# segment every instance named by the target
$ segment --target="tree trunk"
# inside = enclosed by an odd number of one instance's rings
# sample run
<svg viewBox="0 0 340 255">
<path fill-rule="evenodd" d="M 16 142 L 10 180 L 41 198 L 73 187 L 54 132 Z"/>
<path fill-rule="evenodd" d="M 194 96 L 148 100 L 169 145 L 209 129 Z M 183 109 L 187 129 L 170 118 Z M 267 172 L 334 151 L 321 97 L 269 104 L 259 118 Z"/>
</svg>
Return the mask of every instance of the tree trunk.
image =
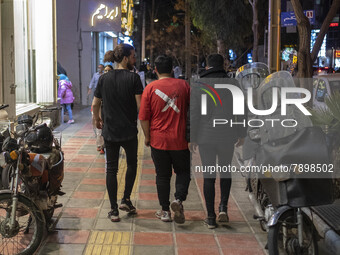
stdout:
<svg viewBox="0 0 340 255">
<path fill-rule="evenodd" d="M 333 0 L 333 2 L 325 19 L 321 27 L 320 31 L 318 35 L 315 43 L 313 47 L 311 55 L 312 61 L 313 63 L 316 59 L 318 54 L 321 47 L 322 43 L 324 39 L 325 34 L 328 32 L 329 26 L 336 14 L 340 6 L 340 0 Z"/>
<path fill-rule="evenodd" d="M 223 56 L 224 60 L 224 66 L 225 70 L 228 70 L 230 66 L 230 62 L 226 53 L 226 50 L 227 48 L 223 40 L 221 39 L 217 39 L 217 53 Z"/>
<path fill-rule="evenodd" d="M 217 39 L 217 53 L 222 55 L 223 57 L 225 54 L 225 45 L 223 40 L 221 39 Z"/>
<path fill-rule="evenodd" d="M 153 68 L 153 55 L 154 43 L 153 36 L 154 38 L 153 32 L 154 34 L 154 22 L 155 6 L 155 0 L 152 0 L 152 5 L 150 21 L 151 22 L 150 25 L 150 32 L 151 36 L 150 45 L 150 64 Z"/>
<path fill-rule="evenodd" d="M 186 72 L 186 76 L 189 82 L 190 82 L 191 76 L 191 28 L 190 11 L 190 7 L 189 0 L 186 0 L 185 3 L 185 52 Z"/>
<path fill-rule="evenodd" d="M 299 86 L 308 90 L 313 94 L 313 84 L 311 79 L 304 79 L 307 78 L 311 78 L 313 74 L 312 61 L 310 51 L 311 32 L 311 28 L 309 20 L 305 15 L 299 0 L 291 0 L 295 14 L 297 22 L 298 31 L 299 37 L 299 48 L 297 56 L 298 66 L 298 72 L 297 76 L 299 79 Z M 312 107 L 312 99 L 307 104 L 307 106 Z"/>
<path fill-rule="evenodd" d="M 251 3 L 253 14 L 253 22 L 252 26 L 253 36 L 253 44 L 252 61 L 254 62 L 258 62 L 258 52 L 259 34 L 259 29 L 258 10 L 258 0 L 249 0 L 250 5 Z"/>
<path fill-rule="evenodd" d="M 312 67 L 312 61 L 310 51 L 311 32 L 310 23 L 308 19 L 305 15 L 299 0 L 291 0 L 296 17 L 299 36 L 299 50 L 297 55 L 298 59 L 298 78 L 309 78 L 313 76 Z M 300 84 L 304 87 L 312 91 L 312 84 Z"/>
</svg>

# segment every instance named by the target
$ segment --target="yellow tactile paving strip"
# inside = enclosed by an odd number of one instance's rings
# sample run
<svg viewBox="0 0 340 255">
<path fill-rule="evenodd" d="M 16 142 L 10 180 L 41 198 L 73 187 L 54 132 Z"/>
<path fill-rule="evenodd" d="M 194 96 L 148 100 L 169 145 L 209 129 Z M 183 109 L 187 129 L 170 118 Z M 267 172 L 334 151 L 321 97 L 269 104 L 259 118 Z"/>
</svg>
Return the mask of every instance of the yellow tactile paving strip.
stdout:
<svg viewBox="0 0 340 255">
<path fill-rule="evenodd" d="M 132 250 L 131 248 L 132 242 L 132 232 L 125 232 L 103 231 L 91 231 L 88 243 L 86 249 L 84 253 L 86 255 L 130 255 Z M 140 182 L 140 174 L 142 167 L 142 161 L 144 153 L 144 136 L 141 129 L 139 127 L 138 144 L 138 162 L 136 179 L 135 184 L 132 191 L 131 198 L 133 201 L 138 197 L 137 188 Z M 117 176 L 118 188 L 118 201 L 122 198 L 124 190 L 125 184 L 125 175 L 127 168 L 125 156 L 123 160 L 120 160 L 119 167 L 119 171 Z M 107 191 L 106 191 L 104 199 L 109 199 Z M 124 150 L 122 150 L 124 156 L 125 155 Z"/>
<path fill-rule="evenodd" d="M 122 255 L 130 255 L 130 247 L 132 236 L 132 232 L 117 232 L 97 231 L 93 231 L 90 236 L 86 251 L 85 250 L 85 255 L 98 255 L 96 254 L 105 255 L 113 255 L 117 254 Z"/>
</svg>

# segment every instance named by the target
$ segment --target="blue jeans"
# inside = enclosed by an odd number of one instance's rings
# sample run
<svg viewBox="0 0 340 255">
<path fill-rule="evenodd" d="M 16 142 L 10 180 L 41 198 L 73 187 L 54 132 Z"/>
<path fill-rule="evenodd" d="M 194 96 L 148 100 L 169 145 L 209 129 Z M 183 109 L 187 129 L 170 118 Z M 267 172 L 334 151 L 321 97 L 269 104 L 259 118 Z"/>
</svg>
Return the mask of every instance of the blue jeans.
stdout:
<svg viewBox="0 0 340 255">
<path fill-rule="evenodd" d="M 68 112 L 69 116 L 69 120 L 73 120 L 72 111 L 71 107 L 71 103 L 67 104 L 64 104 L 64 106 Z"/>
</svg>

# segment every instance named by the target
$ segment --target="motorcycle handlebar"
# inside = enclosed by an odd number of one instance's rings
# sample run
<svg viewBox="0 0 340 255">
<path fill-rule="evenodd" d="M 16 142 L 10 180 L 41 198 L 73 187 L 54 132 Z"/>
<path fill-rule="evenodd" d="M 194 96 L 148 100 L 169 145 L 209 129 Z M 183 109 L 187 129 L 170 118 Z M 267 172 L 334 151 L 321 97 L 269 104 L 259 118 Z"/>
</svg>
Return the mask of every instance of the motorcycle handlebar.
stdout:
<svg viewBox="0 0 340 255">
<path fill-rule="evenodd" d="M 62 108 L 60 107 L 49 107 L 51 108 L 40 109 L 40 112 L 51 112 L 56 110 L 60 110 Z"/>
<path fill-rule="evenodd" d="M 0 108 L 0 110 L 4 109 L 10 106 L 7 104 L 4 105 L 1 105 Z"/>
<path fill-rule="evenodd" d="M 47 126 L 47 124 L 45 123 L 41 123 L 43 124 L 40 124 L 36 126 L 33 127 L 33 130 L 36 130 L 43 127 Z"/>
</svg>

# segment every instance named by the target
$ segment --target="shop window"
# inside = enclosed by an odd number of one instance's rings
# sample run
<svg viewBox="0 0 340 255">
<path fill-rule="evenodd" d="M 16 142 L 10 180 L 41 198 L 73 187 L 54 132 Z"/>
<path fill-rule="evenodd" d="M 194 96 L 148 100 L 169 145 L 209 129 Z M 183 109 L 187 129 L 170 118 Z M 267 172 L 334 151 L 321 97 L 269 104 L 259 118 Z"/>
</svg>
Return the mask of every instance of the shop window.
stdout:
<svg viewBox="0 0 340 255">
<path fill-rule="evenodd" d="M 31 48 L 31 43 L 28 39 L 31 34 L 30 19 L 28 14 L 29 8 L 26 0 L 18 0 L 13 2 L 14 11 L 15 15 L 14 24 L 14 34 L 15 42 L 14 40 L 15 66 L 15 75 L 16 95 L 16 104 L 24 104 L 36 102 L 35 85 L 35 77 L 34 73 L 35 67 L 35 51 Z"/>
<path fill-rule="evenodd" d="M 52 0 L 37 0 L 33 1 L 25 0 L 15 0 L 13 4 L 15 16 L 14 23 L 14 33 L 15 43 L 14 47 L 15 57 L 15 71 L 16 97 L 17 106 L 33 103 L 54 103 L 54 92 L 53 53 L 53 32 L 51 28 L 53 27 L 52 12 Z"/>
<path fill-rule="evenodd" d="M 92 59 L 97 61 L 92 61 L 92 70 L 94 74 L 97 70 L 97 66 L 100 64 L 105 64 L 103 60 L 104 60 L 104 56 L 107 51 L 109 50 L 113 50 L 115 45 L 114 41 L 117 37 L 117 35 L 110 31 L 106 32 L 91 32 L 92 42 L 93 46 L 92 47 Z"/>
</svg>

